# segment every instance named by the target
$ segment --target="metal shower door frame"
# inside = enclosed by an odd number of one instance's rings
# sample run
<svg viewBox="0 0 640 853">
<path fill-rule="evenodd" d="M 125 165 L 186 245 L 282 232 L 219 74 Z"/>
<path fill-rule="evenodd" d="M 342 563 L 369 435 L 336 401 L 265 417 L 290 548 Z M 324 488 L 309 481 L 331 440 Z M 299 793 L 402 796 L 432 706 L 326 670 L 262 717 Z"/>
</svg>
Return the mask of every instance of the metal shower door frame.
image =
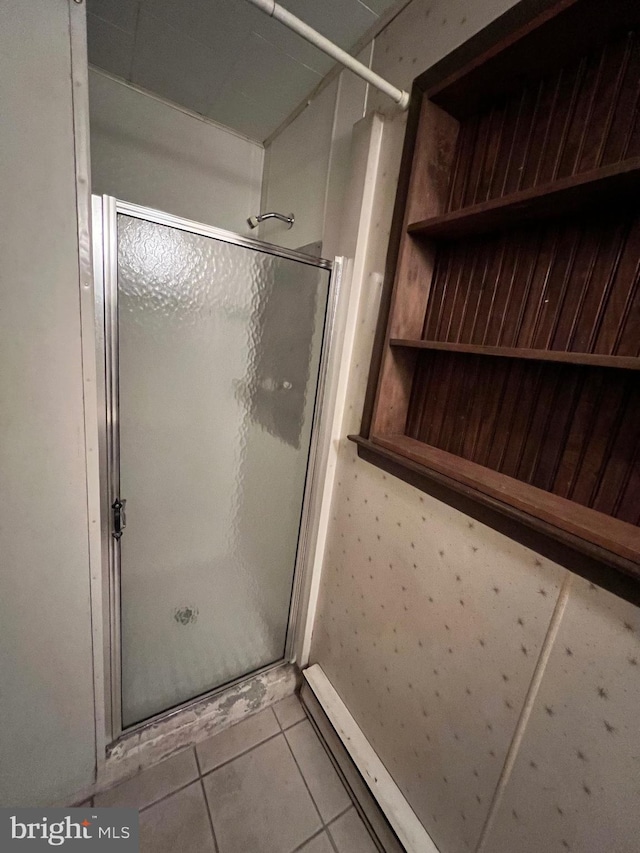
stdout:
<svg viewBox="0 0 640 853">
<path fill-rule="evenodd" d="M 316 258 L 146 207 L 121 201 L 111 196 L 92 195 L 93 251 L 96 325 L 95 329 L 98 369 L 100 488 L 103 578 L 103 618 L 106 625 L 104 654 L 107 740 L 113 742 L 123 735 L 145 727 L 272 668 L 293 661 L 298 634 L 304 628 L 302 615 L 304 579 L 311 570 L 313 538 L 310 534 L 320 509 L 317 495 L 322 466 L 323 449 L 329 440 L 330 418 L 324 410 L 323 400 L 326 394 L 327 370 L 336 346 L 333 335 L 343 274 L 343 259 L 328 260 Z M 121 567 L 120 542 L 112 536 L 112 506 L 120 491 L 118 293 L 117 218 L 119 214 L 170 227 L 329 271 L 330 279 L 308 459 L 293 578 L 284 654 L 281 659 L 195 697 L 130 727 L 123 728 L 122 717 L 120 586 Z"/>
</svg>

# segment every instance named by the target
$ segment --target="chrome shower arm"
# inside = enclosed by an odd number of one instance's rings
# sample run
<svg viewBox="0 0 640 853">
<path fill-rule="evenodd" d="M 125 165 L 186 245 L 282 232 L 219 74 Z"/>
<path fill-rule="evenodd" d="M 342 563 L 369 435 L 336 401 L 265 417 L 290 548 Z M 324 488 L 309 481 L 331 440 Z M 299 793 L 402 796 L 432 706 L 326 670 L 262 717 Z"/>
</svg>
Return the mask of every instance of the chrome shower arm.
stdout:
<svg viewBox="0 0 640 853">
<path fill-rule="evenodd" d="M 250 227 L 253 228 L 257 227 L 262 221 L 269 219 L 276 219 L 288 224 L 290 230 L 293 226 L 296 218 L 292 212 L 289 216 L 276 212 L 267 212 L 259 215 L 249 217 L 247 221 Z"/>
</svg>

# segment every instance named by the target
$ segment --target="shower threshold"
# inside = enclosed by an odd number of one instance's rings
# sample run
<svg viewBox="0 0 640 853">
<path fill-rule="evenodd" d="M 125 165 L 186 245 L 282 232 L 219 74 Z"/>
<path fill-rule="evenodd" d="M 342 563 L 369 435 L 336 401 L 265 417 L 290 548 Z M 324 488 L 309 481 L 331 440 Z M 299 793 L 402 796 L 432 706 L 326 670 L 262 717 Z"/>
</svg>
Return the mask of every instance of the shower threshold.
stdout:
<svg viewBox="0 0 640 853">
<path fill-rule="evenodd" d="M 177 751 L 200 742 L 294 693 L 300 680 L 300 674 L 296 665 L 286 662 L 279 662 L 179 707 L 172 709 L 125 732 L 107 748 L 106 761 L 98 770 L 96 792 L 104 790 L 173 754 Z"/>
</svg>

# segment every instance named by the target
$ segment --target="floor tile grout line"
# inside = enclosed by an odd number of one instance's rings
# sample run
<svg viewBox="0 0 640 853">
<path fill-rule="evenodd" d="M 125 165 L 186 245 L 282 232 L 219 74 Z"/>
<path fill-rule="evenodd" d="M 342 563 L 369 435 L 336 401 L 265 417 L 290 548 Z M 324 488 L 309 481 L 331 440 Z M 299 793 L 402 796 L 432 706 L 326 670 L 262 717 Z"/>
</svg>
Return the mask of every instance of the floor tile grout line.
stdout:
<svg viewBox="0 0 640 853">
<path fill-rule="evenodd" d="M 277 713 L 275 711 L 275 706 L 270 706 L 272 710 L 277 722 L 279 727 L 280 727 L 281 732 L 284 732 L 284 729 L 280 720 L 278 717 Z"/>
<path fill-rule="evenodd" d="M 301 725 L 306 722 L 309 722 L 309 720 L 306 716 L 304 719 L 300 720 L 293 724 L 289 726 L 284 730 L 283 729 L 283 733 L 287 732 Z"/>
<path fill-rule="evenodd" d="M 275 705 L 280 703 L 279 702 L 269 707 L 271 707 L 278 723 L 283 733 L 308 719 L 309 719 L 305 709 L 296 693 L 290 695 L 296 697 L 298 704 L 303 713 L 303 717 L 302 718 L 287 726 L 284 726 L 281 722 L 275 710 Z M 291 697 L 285 697 L 285 699 L 280 700 L 280 702 L 287 701 L 285 700 Z"/>
<path fill-rule="evenodd" d="M 330 844 L 333 849 L 334 853 L 339 853 L 336 842 L 335 841 L 331 832 L 328 826 L 325 829 L 326 834 Z"/>
<path fill-rule="evenodd" d="M 380 849 L 377 835 L 374 841 L 375 834 L 371 825 L 365 818 L 361 812 L 361 806 L 355 795 L 351 786 L 346 779 L 319 728 L 311 715 L 307 713 L 307 709 L 303 706 L 305 716 L 320 743 L 328 757 L 335 771 L 342 786 L 347 793 L 350 803 L 343 811 L 338 814 L 325 824 L 325 828 L 336 853 L 339 853 L 335 844 L 330 830 L 330 826 L 347 813 L 352 807 L 365 827 L 366 832 L 373 839 L 375 847 Z"/>
<path fill-rule="evenodd" d="M 350 802 L 349 806 L 348 806 L 324 824 L 325 828 L 328 829 L 334 823 L 342 817 L 351 809 L 353 809 L 357 811 L 353 802 Z"/>
<path fill-rule="evenodd" d="M 196 766 L 197 774 L 193 779 L 150 803 L 138 809 L 139 814 L 157 804 L 167 799 L 174 794 L 184 790 L 195 782 L 200 778 L 200 769 L 197 755 L 194 746 L 191 746 L 182 751 L 192 750 L 193 752 Z M 158 766 L 163 763 L 161 762 L 154 766 Z M 168 761 L 172 756 L 164 760 Z M 142 775 L 143 771 L 138 775 Z M 137 777 L 132 777 L 133 779 Z"/>
<path fill-rule="evenodd" d="M 338 820 L 346 814 L 352 809 L 358 813 L 353 802 L 352 801 L 348 807 L 333 818 L 327 823 L 326 823 L 324 828 L 330 843 L 335 853 L 339 853 L 337 846 L 330 829 L 331 825 L 335 824 Z"/>
<path fill-rule="evenodd" d="M 334 849 L 337 853 L 337 849 L 329 832 L 328 833 L 329 826 L 349 811 L 354 805 L 350 798 L 349 806 L 326 822 L 323 817 L 308 785 L 304 774 L 286 737 L 284 738 L 305 786 L 311 798 L 313 804 L 317 811 L 321 821 L 323 830 L 326 830 Z M 338 781 L 341 787 L 346 791 L 342 782 L 338 776 Z M 313 836 L 306 840 L 311 840 Z"/>
<path fill-rule="evenodd" d="M 355 806 L 350 793 L 332 764 L 335 773 L 339 784 L 346 793 L 349 800 L 349 805 L 326 822 L 315 803 L 315 800 L 307 784 L 304 774 L 285 735 L 285 739 L 300 773 L 319 814 L 324 828 L 328 829 L 329 825 L 333 823 L 341 817 L 348 811 Z M 320 738 L 312 725 L 311 729 L 320 744 L 325 752 L 327 752 Z M 310 722 L 309 717 L 292 726 L 289 730 L 306 721 Z"/>
<path fill-rule="evenodd" d="M 255 744 L 221 763 L 210 770 L 201 771 L 200 775 L 203 779 L 220 769 L 226 766 L 237 759 L 246 755 L 255 749 L 274 739 L 285 734 L 281 731 L 278 731 Z"/>
<path fill-rule="evenodd" d="M 283 738 L 297 768 L 304 785 L 311 799 L 313 805 L 318 814 L 322 828 L 326 825 L 309 787 L 305 777 L 288 740 L 283 732 Z"/>
<path fill-rule="evenodd" d="M 204 780 L 200 776 L 199 781 L 204 799 L 206 809 L 213 840 L 215 853 L 219 853 L 220 849 L 217 840 L 214 824 L 208 799 L 204 785 Z"/>
<path fill-rule="evenodd" d="M 197 770 L 197 774 L 194 778 L 155 800 L 141 807 L 135 807 L 140 812 L 145 811 L 153 805 L 166 799 L 173 793 L 183 790 L 198 779 L 200 775 L 199 763 L 195 749 L 195 744 L 191 744 L 180 748 L 156 762 L 143 766 L 139 766 L 136 772 L 132 775 L 121 779 L 111 786 L 99 791 L 90 798 L 91 806 L 95 808 L 102 808 L 121 807 L 119 806 L 95 806 L 95 800 L 103 796 L 111 793 L 132 782 L 141 778 L 144 774 L 157 768 L 172 760 L 175 757 L 191 750 L 193 751 Z"/>
<path fill-rule="evenodd" d="M 291 851 L 291 853 L 297 853 L 305 847 L 309 843 L 323 834 L 325 834 L 325 827 L 323 826 L 316 832 L 305 840 Z"/>
<path fill-rule="evenodd" d="M 305 717 L 297 721 L 286 726 L 282 726 L 282 724 L 278 721 L 281 728 L 282 733 L 286 732 L 300 724 L 306 721 L 309 718 Z"/>
<path fill-rule="evenodd" d="M 202 778 L 202 772 L 200 762 L 195 744 L 192 748 L 193 748 L 198 775 L 199 778 Z"/>
<path fill-rule="evenodd" d="M 195 746 L 194 744 L 193 749 L 197 768 L 199 776 L 199 780 L 209 820 L 210 827 L 214 844 L 215 853 L 219 853 L 219 847 L 216 835 L 209 803 L 206 791 L 204 787 L 204 782 L 201 771 L 200 763 Z"/>
<path fill-rule="evenodd" d="M 349 800 L 349 805 L 329 820 L 323 822 L 326 828 L 345 814 L 350 808 L 354 808 L 357 812 L 356 804 L 353 793 L 350 787 L 344 780 L 335 763 L 329 751 L 326 743 L 319 732 L 314 725 L 312 719 L 305 713 L 305 720 L 302 720 L 290 727 L 290 729 L 304 722 L 309 722 L 312 731 L 328 758 L 341 786 L 345 791 Z"/>
<path fill-rule="evenodd" d="M 138 808 L 139 813 L 145 812 L 154 806 L 166 800 L 175 794 L 184 791 L 185 789 L 198 782 L 200 777 L 196 775 L 193 779 L 150 803 L 142 807 Z"/>
</svg>

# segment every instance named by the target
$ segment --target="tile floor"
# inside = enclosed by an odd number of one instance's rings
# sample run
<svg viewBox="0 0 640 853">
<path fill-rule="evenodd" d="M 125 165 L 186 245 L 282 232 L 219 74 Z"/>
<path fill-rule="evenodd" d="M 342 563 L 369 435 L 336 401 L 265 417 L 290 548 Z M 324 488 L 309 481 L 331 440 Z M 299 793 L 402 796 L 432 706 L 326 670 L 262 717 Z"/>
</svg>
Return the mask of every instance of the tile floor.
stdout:
<svg viewBox="0 0 640 853">
<path fill-rule="evenodd" d="M 178 754 L 95 798 L 95 806 L 128 806 L 140 809 L 141 853 L 295 853 L 376 853 L 377 849 L 360 818 L 297 698 L 293 696 Z"/>
</svg>

